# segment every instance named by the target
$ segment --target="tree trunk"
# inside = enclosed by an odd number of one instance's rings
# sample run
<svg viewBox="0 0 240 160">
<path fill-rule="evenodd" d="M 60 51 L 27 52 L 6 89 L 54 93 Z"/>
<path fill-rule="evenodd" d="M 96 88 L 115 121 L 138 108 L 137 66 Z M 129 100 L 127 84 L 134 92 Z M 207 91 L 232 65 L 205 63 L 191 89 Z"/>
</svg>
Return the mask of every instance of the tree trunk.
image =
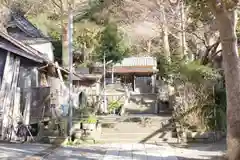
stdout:
<svg viewBox="0 0 240 160">
<path fill-rule="evenodd" d="M 183 56 L 186 56 L 187 55 L 186 48 L 186 39 L 185 34 L 186 36 L 185 31 L 185 16 L 184 5 L 184 1 L 182 0 L 180 2 L 180 7 L 181 13 L 180 11 L 181 17 L 181 24 L 180 22 L 181 26 L 181 47 Z"/>
<path fill-rule="evenodd" d="M 223 65 L 226 84 L 227 100 L 227 143 L 229 160 L 240 160 L 240 82 L 240 64 L 237 45 L 236 29 L 237 17 L 237 13 L 235 9 L 229 10 L 225 9 L 217 10 L 216 8 L 215 13 L 219 28 L 220 36 L 223 52 Z"/>
<path fill-rule="evenodd" d="M 162 33 L 162 38 L 163 44 L 164 56 L 166 56 L 170 61 L 170 52 L 169 37 L 168 39 L 169 34 L 166 18 L 166 16 L 165 9 L 163 5 L 161 5 L 162 16 L 163 18 Z"/>
<path fill-rule="evenodd" d="M 162 34 L 163 38 L 163 43 L 164 55 L 170 59 L 170 49 L 168 35 L 168 27 L 165 25 L 163 25 L 163 31 L 162 32 L 163 36 Z"/>
<path fill-rule="evenodd" d="M 68 50 L 68 24 L 67 19 L 65 15 L 67 11 L 67 8 L 64 2 L 66 1 L 60 0 L 60 12 L 61 22 L 62 38 L 62 63 L 63 67 L 68 68 L 69 59 Z"/>
<path fill-rule="evenodd" d="M 150 55 L 151 55 L 151 51 L 152 39 L 151 39 L 147 41 L 147 54 Z"/>
</svg>

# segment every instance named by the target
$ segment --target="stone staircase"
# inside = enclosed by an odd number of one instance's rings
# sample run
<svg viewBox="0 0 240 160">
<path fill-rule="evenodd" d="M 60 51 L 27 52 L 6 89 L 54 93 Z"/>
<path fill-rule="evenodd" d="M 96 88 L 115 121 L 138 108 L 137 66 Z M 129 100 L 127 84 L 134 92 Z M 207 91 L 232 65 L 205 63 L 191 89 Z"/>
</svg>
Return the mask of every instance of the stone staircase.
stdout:
<svg viewBox="0 0 240 160">
<path fill-rule="evenodd" d="M 172 138 L 172 130 L 175 128 L 171 127 L 163 128 L 163 124 L 166 124 L 170 118 L 170 116 L 166 116 L 144 115 L 129 115 L 127 116 L 122 116 L 124 117 L 116 116 L 105 116 L 99 117 L 100 123 L 101 121 L 102 129 L 100 139 L 99 141 L 102 142 L 115 143 L 113 142 L 136 143 L 153 143 L 170 142 L 174 142 L 177 140 L 174 138 Z"/>
<path fill-rule="evenodd" d="M 151 99 L 148 99 L 143 96 L 137 95 L 139 96 L 132 96 L 129 103 L 124 106 L 125 113 L 128 114 L 152 114 L 156 113 L 155 108 L 156 103 L 155 100 Z M 145 98 L 142 98 L 143 97 Z"/>
</svg>

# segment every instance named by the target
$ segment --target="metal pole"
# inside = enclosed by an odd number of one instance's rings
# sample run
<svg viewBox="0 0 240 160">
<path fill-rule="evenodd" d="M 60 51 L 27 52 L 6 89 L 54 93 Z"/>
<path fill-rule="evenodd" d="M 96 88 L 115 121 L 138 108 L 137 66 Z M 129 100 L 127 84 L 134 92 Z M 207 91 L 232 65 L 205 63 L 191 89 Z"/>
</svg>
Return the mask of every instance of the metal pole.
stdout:
<svg viewBox="0 0 240 160">
<path fill-rule="evenodd" d="M 103 64 L 104 62 L 104 112 L 107 113 L 107 104 L 106 91 L 106 65 L 105 52 L 104 53 L 104 57 L 103 62 L 104 60 Z"/>
<path fill-rule="evenodd" d="M 71 5 L 69 5 L 69 9 L 68 24 L 68 41 L 69 57 L 69 73 L 70 71 L 69 76 L 69 109 L 68 126 L 68 135 L 69 137 L 71 133 L 72 123 L 72 109 L 73 105 L 72 100 L 72 83 L 73 67 L 73 55 L 72 51 L 73 37 L 72 38 L 73 34 L 73 18 Z"/>
</svg>

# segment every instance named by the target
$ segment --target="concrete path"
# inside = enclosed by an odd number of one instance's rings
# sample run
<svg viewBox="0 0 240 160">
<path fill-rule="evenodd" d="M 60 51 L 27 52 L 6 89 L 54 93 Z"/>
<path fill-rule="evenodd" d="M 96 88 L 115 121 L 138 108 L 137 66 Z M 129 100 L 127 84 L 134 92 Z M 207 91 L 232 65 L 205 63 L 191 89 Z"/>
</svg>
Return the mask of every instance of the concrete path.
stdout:
<svg viewBox="0 0 240 160">
<path fill-rule="evenodd" d="M 210 159 L 215 156 L 221 155 L 223 154 L 222 149 L 218 149 L 214 145 L 211 150 L 208 146 L 184 148 L 172 147 L 167 144 L 162 143 L 158 145 L 140 144 L 135 143 L 113 144 L 104 144 L 88 145 L 84 145 L 77 147 L 66 147 L 54 148 L 50 145 L 36 144 L 6 144 L 0 143 L 0 159 L 3 160 L 197 160 Z"/>
<path fill-rule="evenodd" d="M 46 158 L 44 159 L 55 160 L 107 160 L 177 160 L 177 159 L 174 155 L 174 150 L 171 150 L 171 147 L 166 145 L 167 146 L 161 146 L 142 144 L 105 144 L 103 145 L 95 145 L 81 146 L 77 148 L 60 148 L 54 153 L 50 155 Z"/>
<path fill-rule="evenodd" d="M 26 158 L 38 153 L 44 150 L 45 150 L 51 146 L 52 145 L 36 144 L 10 144 L 0 143 L 0 159 L 3 160 L 25 160 Z"/>
</svg>

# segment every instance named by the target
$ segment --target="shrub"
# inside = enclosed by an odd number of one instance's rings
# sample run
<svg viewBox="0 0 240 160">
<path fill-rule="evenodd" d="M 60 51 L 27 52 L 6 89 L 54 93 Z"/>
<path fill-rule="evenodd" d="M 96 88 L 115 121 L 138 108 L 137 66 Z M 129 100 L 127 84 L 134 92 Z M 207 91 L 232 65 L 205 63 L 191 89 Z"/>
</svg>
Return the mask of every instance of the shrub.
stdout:
<svg viewBox="0 0 240 160">
<path fill-rule="evenodd" d="M 83 123 L 93 124 L 97 123 L 97 119 L 96 116 L 92 115 L 91 114 L 88 118 L 81 121 Z"/>
<path fill-rule="evenodd" d="M 194 127 L 198 130 L 221 130 L 225 128 L 224 120 L 226 116 L 226 110 L 225 108 L 226 104 L 220 101 L 226 97 L 222 94 L 218 95 L 220 91 L 215 89 L 217 85 L 219 85 L 222 80 L 222 77 L 219 72 L 215 69 L 208 66 L 203 65 L 198 61 L 187 62 L 183 60 L 178 59 L 174 60 L 173 57 L 171 62 L 163 57 L 160 57 L 159 62 L 159 73 L 163 80 L 173 87 L 174 91 L 173 95 L 170 95 L 170 104 L 174 109 L 174 116 L 178 117 L 184 115 L 180 121 L 180 124 L 184 127 L 190 128 Z M 224 88 L 222 84 L 221 88 Z"/>
<path fill-rule="evenodd" d="M 108 110 L 111 112 L 120 108 L 122 105 L 119 101 L 112 101 L 108 107 Z"/>
</svg>

